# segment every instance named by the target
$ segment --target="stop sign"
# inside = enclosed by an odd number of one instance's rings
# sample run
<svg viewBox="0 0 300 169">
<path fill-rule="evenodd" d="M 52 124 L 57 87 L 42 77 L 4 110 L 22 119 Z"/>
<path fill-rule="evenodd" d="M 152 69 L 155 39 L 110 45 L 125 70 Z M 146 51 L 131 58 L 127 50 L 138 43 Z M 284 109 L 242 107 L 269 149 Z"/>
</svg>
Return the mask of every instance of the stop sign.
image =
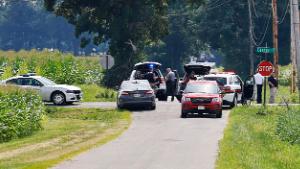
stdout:
<svg viewBox="0 0 300 169">
<path fill-rule="evenodd" d="M 266 61 L 262 61 L 258 66 L 258 72 L 263 76 L 270 76 L 274 70 L 273 64 L 270 62 Z"/>
</svg>

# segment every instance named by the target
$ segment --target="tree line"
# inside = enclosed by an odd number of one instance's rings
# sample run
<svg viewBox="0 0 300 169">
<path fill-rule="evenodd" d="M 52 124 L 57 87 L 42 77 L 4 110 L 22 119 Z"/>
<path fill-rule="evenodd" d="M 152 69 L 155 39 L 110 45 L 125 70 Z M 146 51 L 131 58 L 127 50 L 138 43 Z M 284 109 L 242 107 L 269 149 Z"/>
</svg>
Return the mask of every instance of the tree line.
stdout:
<svg viewBox="0 0 300 169">
<path fill-rule="evenodd" d="M 254 60 L 254 67 L 261 60 L 265 58 L 273 60 L 271 55 L 260 55 L 254 52 L 250 57 L 250 44 L 257 46 L 272 46 L 272 36 L 271 0 L 243 0 L 239 1 L 211 0 L 146 0 L 142 1 L 138 0 L 129 1 L 125 0 L 116 1 L 112 0 L 40 0 L 48 12 L 42 12 L 49 17 L 40 17 L 33 11 L 26 11 L 26 15 L 19 15 L 16 11 L 27 10 L 25 5 L 13 6 L 5 11 L 9 19 L 3 19 L 3 10 L 0 10 L 0 43 L 2 49 L 12 48 L 16 50 L 34 48 L 43 43 L 57 43 L 59 48 L 63 48 L 65 43 L 65 50 L 80 50 L 72 45 L 84 47 L 93 44 L 97 46 L 105 43 L 109 43 L 109 52 L 115 59 L 115 66 L 106 73 L 105 84 L 109 86 L 113 86 L 129 76 L 130 69 L 137 62 L 144 60 L 151 60 L 158 61 L 169 67 L 182 70 L 182 63 L 188 62 L 189 56 L 198 56 L 201 51 L 210 51 L 222 56 L 222 65 L 227 69 L 234 69 L 245 78 L 250 72 L 250 58 Z M 288 5 L 287 1 L 278 1 L 279 21 L 279 44 L 280 64 L 288 64 L 290 60 L 290 33 Z M 253 31 L 253 38 L 249 34 L 249 1 L 252 14 Z M 24 25 L 31 25 L 31 30 L 17 24 L 18 23 L 27 23 Z M 20 20 L 14 19 L 13 14 L 18 15 Z M 39 34 L 40 30 L 47 28 L 47 30 Z M 18 33 L 12 35 L 8 30 Z M 58 18 L 49 14 L 54 13 Z M 40 36 L 45 33 L 48 36 Z M 21 34 L 26 31 L 25 35 Z"/>
</svg>

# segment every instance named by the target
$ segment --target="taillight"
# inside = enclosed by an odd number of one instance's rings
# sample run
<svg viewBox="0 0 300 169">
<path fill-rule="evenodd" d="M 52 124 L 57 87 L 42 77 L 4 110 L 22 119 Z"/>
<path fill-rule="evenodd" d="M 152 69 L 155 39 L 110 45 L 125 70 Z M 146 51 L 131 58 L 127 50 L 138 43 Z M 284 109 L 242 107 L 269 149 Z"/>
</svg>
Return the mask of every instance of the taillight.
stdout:
<svg viewBox="0 0 300 169">
<path fill-rule="evenodd" d="M 124 91 L 123 92 L 122 90 L 121 95 L 129 95 L 129 93 Z"/>
<path fill-rule="evenodd" d="M 225 86 L 223 89 L 225 93 L 234 93 L 234 90 L 230 88 L 232 87 L 228 86 Z"/>
</svg>

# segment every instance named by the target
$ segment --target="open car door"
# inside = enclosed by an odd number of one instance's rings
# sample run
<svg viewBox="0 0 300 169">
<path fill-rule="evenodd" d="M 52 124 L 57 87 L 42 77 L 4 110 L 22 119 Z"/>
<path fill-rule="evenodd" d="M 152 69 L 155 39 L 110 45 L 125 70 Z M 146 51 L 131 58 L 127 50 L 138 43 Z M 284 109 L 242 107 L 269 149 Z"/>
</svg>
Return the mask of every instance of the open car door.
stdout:
<svg viewBox="0 0 300 169">
<path fill-rule="evenodd" d="M 244 105 L 249 103 L 250 102 L 255 100 L 256 98 L 256 85 L 254 76 L 250 76 L 244 81 L 244 85 L 242 99 L 242 104 L 244 104 Z"/>
</svg>

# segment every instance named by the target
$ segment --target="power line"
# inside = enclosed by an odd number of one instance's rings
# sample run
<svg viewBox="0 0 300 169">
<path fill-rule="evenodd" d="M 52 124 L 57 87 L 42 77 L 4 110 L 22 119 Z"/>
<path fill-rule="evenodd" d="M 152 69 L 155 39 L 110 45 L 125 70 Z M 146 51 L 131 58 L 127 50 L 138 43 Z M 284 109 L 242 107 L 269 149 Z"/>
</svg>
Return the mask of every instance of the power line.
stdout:
<svg viewBox="0 0 300 169">
<path fill-rule="evenodd" d="M 284 16 L 279 17 L 281 18 L 279 22 L 278 20 L 278 24 L 282 24 L 284 21 L 287 14 L 288 10 L 290 6 L 290 2 L 288 1 L 286 6 L 285 11 L 283 15 Z"/>
<path fill-rule="evenodd" d="M 222 6 L 232 1 L 233 0 L 228 0 L 212 7 L 205 8 L 207 9 L 205 10 L 210 10 L 221 7 Z"/>
<path fill-rule="evenodd" d="M 266 19 L 264 23 L 264 25 L 265 29 L 261 37 L 258 38 L 255 33 L 254 29 L 255 25 L 252 23 L 254 23 L 252 19 L 252 18 L 251 16 L 251 20 L 250 22 L 254 25 L 251 29 L 252 35 L 250 38 L 252 42 L 255 46 L 261 46 L 263 44 L 266 37 L 267 33 L 269 29 L 270 22 L 272 17 L 272 11 L 270 11 L 269 15 Z M 251 0 L 251 4 L 250 2 L 249 5 L 253 5 L 255 4 L 254 0 Z M 251 14 L 252 16 L 252 12 L 250 12 L 249 16 Z M 250 6 L 250 11 L 252 8 L 252 6 L 251 8 Z M 255 10 L 255 7 L 253 7 L 254 8 Z"/>
</svg>

